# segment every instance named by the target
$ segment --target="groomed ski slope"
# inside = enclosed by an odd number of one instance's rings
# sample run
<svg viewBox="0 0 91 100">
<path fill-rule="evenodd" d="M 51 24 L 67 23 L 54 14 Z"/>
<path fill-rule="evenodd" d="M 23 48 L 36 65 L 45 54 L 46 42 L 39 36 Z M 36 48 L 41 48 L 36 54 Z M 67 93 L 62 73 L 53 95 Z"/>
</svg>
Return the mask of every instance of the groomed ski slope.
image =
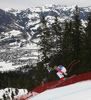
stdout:
<svg viewBox="0 0 91 100">
<path fill-rule="evenodd" d="M 84 81 L 80 82 L 70 85 L 62 87 L 49 90 L 47 90 L 30 99 L 27 100 L 91 100 L 91 80 L 87 80 L 89 81 Z"/>
</svg>

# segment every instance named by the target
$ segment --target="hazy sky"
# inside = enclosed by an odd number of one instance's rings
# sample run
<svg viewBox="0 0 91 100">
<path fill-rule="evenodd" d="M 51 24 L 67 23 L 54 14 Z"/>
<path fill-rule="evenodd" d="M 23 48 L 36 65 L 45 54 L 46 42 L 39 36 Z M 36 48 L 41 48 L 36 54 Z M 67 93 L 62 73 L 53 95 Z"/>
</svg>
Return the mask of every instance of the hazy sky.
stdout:
<svg viewBox="0 0 91 100">
<path fill-rule="evenodd" d="M 91 4 L 91 0 L 0 0 L 0 7 L 1 9 L 8 8 L 21 9 L 25 9 L 30 7 L 31 6 L 41 6 L 47 4 L 53 4 L 66 5 L 78 5 L 80 8 L 80 6 L 83 7 L 90 6 Z"/>
</svg>

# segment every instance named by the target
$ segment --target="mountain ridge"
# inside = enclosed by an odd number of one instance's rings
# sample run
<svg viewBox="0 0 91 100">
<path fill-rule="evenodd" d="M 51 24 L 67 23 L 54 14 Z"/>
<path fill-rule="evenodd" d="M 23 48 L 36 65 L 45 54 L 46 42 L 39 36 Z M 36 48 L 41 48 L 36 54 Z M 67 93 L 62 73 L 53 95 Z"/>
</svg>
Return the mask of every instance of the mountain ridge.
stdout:
<svg viewBox="0 0 91 100">
<path fill-rule="evenodd" d="M 42 16 L 44 15 L 46 20 L 47 20 L 49 26 L 51 26 L 53 24 L 55 17 L 56 16 L 57 16 L 60 22 L 60 24 L 64 22 L 66 20 L 72 20 L 72 18 L 74 15 L 75 5 L 71 6 L 55 5 L 44 5 L 46 6 L 34 7 L 30 7 L 25 10 L 17 11 L 19 10 L 9 9 L 4 9 L 6 10 L 0 9 L 0 45 L 1 52 L 0 50 L 0 71 L 3 70 L 8 69 L 10 68 L 4 68 L 3 64 L 2 66 L 2 61 L 5 65 L 6 66 L 9 62 L 9 67 L 11 63 L 11 69 L 13 69 L 18 68 L 15 66 L 21 67 L 19 66 L 30 65 L 35 65 L 38 59 L 38 48 L 37 44 L 38 40 L 36 37 L 37 37 L 38 29 L 39 25 L 41 21 Z M 79 7 L 80 12 L 79 13 L 79 19 L 81 19 L 81 21 L 84 27 L 87 20 L 88 13 L 91 11 L 91 6 L 87 6 L 89 7 Z M 5 69 L 2 69 L 3 68 Z"/>
</svg>

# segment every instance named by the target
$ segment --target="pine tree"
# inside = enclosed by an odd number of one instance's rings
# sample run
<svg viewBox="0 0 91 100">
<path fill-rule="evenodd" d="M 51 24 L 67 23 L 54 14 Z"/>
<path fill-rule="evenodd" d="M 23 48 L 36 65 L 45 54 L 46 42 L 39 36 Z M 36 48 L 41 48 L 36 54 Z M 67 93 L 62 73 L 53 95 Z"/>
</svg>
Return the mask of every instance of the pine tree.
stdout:
<svg viewBox="0 0 91 100">
<path fill-rule="evenodd" d="M 47 23 L 44 16 L 43 16 L 41 20 L 41 24 L 39 28 L 39 36 L 40 40 L 38 44 L 40 48 L 39 51 L 41 55 L 40 59 L 39 57 L 40 61 L 44 61 L 42 62 L 46 65 L 47 62 L 48 64 L 51 54 L 51 41 L 50 30 L 47 25 Z"/>
<path fill-rule="evenodd" d="M 18 95 L 18 91 L 19 92 L 17 88 L 15 88 L 15 94 Z"/>
<path fill-rule="evenodd" d="M 37 66 L 35 72 L 35 87 L 43 84 L 46 83 L 47 75 L 47 71 L 42 62 L 38 62 L 40 63 L 37 63 Z"/>
<path fill-rule="evenodd" d="M 59 65 L 61 61 L 62 56 L 61 58 L 62 51 L 61 53 L 62 43 L 62 29 L 60 25 L 60 21 L 58 19 L 56 15 L 55 18 L 54 22 L 52 26 L 52 40 L 53 38 L 52 42 L 53 46 L 51 59 L 50 62 L 50 66 L 54 67 L 52 66 L 56 65 Z"/>
<path fill-rule="evenodd" d="M 65 21 L 64 30 L 63 31 L 63 35 L 62 48 L 62 53 L 63 61 L 62 61 L 64 66 L 67 67 L 69 62 L 73 61 L 72 60 L 72 21 L 67 22 L 69 21 Z M 66 62 L 66 63 L 65 64 L 65 62 Z"/>
<path fill-rule="evenodd" d="M 80 22 L 79 15 L 79 10 L 77 5 L 75 8 L 73 20 L 73 27 L 72 40 L 72 46 L 73 52 L 72 50 L 73 59 L 78 60 L 80 59 L 81 47 L 81 36 L 82 30 L 81 32 L 82 28 L 81 21 Z M 78 63 L 75 67 L 74 65 L 74 73 L 78 74 L 79 64 Z M 77 65 L 78 67 L 76 67 Z"/>
<path fill-rule="evenodd" d="M 12 100 L 14 100 L 14 94 L 12 90 L 11 96 Z"/>
<path fill-rule="evenodd" d="M 82 72 L 80 73 L 87 72 L 91 71 L 91 60 L 90 62 L 91 58 L 91 12 L 89 12 L 88 17 L 88 21 L 87 26 L 85 30 L 85 34 L 83 34 L 83 39 L 82 52 L 82 67 L 83 65 L 82 70 L 80 68 L 80 72 Z"/>
<path fill-rule="evenodd" d="M 39 59 L 37 66 L 37 69 L 35 74 L 36 74 L 36 84 L 39 85 L 37 84 L 42 84 L 48 82 L 48 76 L 49 78 L 48 74 L 48 70 L 47 70 L 49 66 L 50 61 L 53 54 L 53 52 L 52 51 L 54 46 L 52 42 L 53 40 L 52 35 L 52 31 L 51 33 L 50 28 L 47 23 L 44 16 L 43 16 L 41 20 L 41 23 L 39 28 L 39 32 L 38 32 L 40 40 L 38 44 L 39 48 L 40 48 L 39 51 L 40 54 Z M 37 75 L 38 72 L 40 74 Z"/>
<path fill-rule="evenodd" d="M 62 36 L 61 38 L 62 34 L 62 29 L 60 25 L 60 21 L 58 19 L 56 15 L 55 18 L 52 28 L 53 35 L 54 37 L 53 36 L 54 40 L 54 44 L 55 52 L 53 53 L 57 54 L 60 50 L 62 45 L 61 44 L 62 38 L 61 40 Z"/>
<path fill-rule="evenodd" d="M 79 19 L 79 10 L 77 6 L 75 8 L 73 20 L 73 41 L 72 39 L 73 44 L 74 54 L 74 59 L 79 60 L 80 49 L 81 39 L 80 41 L 81 37 L 81 21 Z"/>
</svg>

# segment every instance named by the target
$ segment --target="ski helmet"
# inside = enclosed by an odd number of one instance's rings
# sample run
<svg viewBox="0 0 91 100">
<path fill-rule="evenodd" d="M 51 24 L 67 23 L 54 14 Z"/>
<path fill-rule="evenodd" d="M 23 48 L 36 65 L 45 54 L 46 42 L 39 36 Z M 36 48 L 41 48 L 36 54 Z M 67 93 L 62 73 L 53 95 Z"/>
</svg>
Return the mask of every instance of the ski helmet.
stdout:
<svg viewBox="0 0 91 100">
<path fill-rule="evenodd" d="M 54 69 L 58 68 L 56 67 L 58 66 L 54 66 Z"/>
</svg>

